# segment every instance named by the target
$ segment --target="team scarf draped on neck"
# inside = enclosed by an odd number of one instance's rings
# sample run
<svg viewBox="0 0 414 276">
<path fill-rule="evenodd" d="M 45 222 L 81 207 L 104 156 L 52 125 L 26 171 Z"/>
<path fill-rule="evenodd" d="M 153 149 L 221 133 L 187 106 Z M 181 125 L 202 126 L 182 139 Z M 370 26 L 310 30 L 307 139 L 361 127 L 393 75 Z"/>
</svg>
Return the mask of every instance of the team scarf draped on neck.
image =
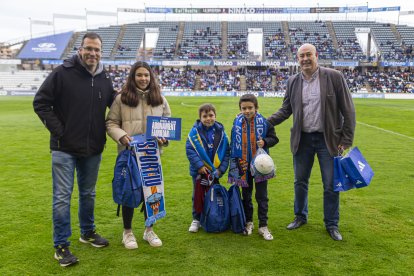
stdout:
<svg viewBox="0 0 414 276">
<path fill-rule="evenodd" d="M 200 158 L 201 158 L 204 164 L 210 171 L 214 176 L 218 178 L 217 170 L 225 156 L 227 149 L 227 137 L 224 131 L 222 131 L 222 135 L 217 149 L 214 155 L 213 161 L 211 161 L 208 154 L 205 149 L 200 135 L 196 127 L 193 127 L 188 135 L 188 139 Z"/>
<path fill-rule="evenodd" d="M 247 171 L 249 167 L 249 163 L 256 153 L 257 148 L 257 142 L 260 138 L 265 136 L 267 133 L 266 119 L 260 114 L 256 113 L 254 118 L 249 122 L 243 114 L 239 114 L 234 121 L 231 136 L 231 149 L 230 164 L 228 176 L 228 182 L 243 187 L 248 187 L 247 178 Z M 249 160 L 249 151 L 251 155 Z"/>
</svg>

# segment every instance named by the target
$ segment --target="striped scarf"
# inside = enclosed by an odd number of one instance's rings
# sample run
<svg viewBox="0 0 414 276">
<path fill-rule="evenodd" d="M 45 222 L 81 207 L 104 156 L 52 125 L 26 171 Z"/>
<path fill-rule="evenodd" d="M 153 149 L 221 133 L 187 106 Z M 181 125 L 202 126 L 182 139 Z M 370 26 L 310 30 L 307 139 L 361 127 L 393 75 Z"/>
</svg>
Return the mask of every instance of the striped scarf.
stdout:
<svg viewBox="0 0 414 276">
<path fill-rule="evenodd" d="M 191 144 L 199 156 L 202 160 L 204 164 L 213 174 L 213 175 L 217 176 L 216 170 L 220 165 L 225 156 L 227 149 L 227 137 L 224 131 L 222 132 L 222 136 L 216 151 L 212 162 L 208 155 L 205 149 L 200 135 L 196 127 L 191 129 L 189 135 L 188 133 L 188 138 Z"/>
<path fill-rule="evenodd" d="M 244 187 L 248 187 L 247 178 L 247 173 L 252 157 L 255 156 L 257 148 L 258 148 L 256 143 L 261 137 L 265 137 L 267 133 L 266 119 L 260 114 L 256 113 L 254 118 L 248 122 L 243 114 L 239 114 L 234 121 L 231 136 L 231 149 L 230 164 L 228 178 L 228 182 Z"/>
<path fill-rule="evenodd" d="M 166 216 L 165 204 L 164 183 L 160 153 L 157 141 L 152 138 L 147 139 L 144 134 L 133 136 L 133 140 L 130 144 L 135 152 L 137 160 L 139 175 L 142 183 L 144 198 L 144 203 L 146 208 L 147 218 L 144 226 L 149 227 L 155 223 L 158 220 Z"/>
</svg>

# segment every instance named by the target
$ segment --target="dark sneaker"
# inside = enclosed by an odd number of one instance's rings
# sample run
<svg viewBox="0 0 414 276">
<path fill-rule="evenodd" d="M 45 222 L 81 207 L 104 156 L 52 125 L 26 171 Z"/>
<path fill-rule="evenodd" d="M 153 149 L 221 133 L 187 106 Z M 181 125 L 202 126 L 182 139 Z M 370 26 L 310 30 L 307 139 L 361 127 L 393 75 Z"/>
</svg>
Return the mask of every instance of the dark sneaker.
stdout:
<svg viewBox="0 0 414 276">
<path fill-rule="evenodd" d="M 97 247 L 104 247 L 109 245 L 109 241 L 102 237 L 94 231 L 91 231 L 85 234 L 82 234 L 80 238 L 79 237 L 80 242 L 85 243 L 90 243 L 92 246 Z"/>
<path fill-rule="evenodd" d="M 57 246 L 54 256 L 55 259 L 59 261 L 60 266 L 64 267 L 72 265 L 78 263 L 79 259 L 71 253 L 68 247 Z"/>
</svg>

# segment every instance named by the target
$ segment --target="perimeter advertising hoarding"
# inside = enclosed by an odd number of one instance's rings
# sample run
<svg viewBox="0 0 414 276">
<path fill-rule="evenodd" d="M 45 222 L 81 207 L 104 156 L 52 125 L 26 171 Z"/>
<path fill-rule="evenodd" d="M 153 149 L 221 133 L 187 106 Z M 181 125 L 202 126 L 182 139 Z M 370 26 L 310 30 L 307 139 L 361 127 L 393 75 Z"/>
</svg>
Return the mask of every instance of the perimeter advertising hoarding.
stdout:
<svg viewBox="0 0 414 276">
<path fill-rule="evenodd" d="M 64 33 L 37 38 L 32 39 L 29 41 L 27 43 L 19 54 L 18 58 L 23 59 L 60 59 L 72 36 L 73 32 L 68 32 Z"/>
</svg>

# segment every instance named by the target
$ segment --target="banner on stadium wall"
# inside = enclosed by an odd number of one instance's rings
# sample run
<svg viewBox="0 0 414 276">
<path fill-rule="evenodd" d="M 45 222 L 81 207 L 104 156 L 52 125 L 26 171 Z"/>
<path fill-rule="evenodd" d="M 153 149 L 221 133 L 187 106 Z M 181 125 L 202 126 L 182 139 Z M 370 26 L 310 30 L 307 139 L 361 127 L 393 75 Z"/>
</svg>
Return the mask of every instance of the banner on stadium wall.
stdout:
<svg viewBox="0 0 414 276">
<path fill-rule="evenodd" d="M 42 37 L 29 40 L 19 54 L 18 58 L 23 59 L 60 59 L 72 36 L 73 32 L 64 33 Z"/>
<path fill-rule="evenodd" d="M 370 8 L 369 7 L 368 12 L 387 12 L 396 11 L 400 11 L 400 6 L 396 6 L 392 7 L 384 7 L 374 8 Z"/>
<path fill-rule="evenodd" d="M 412 10 L 410 11 L 402 11 L 398 14 L 401 16 L 409 15 L 413 15 L 414 13 L 414 11 Z"/>
<path fill-rule="evenodd" d="M 44 59 L 43 61 L 42 59 L 42 64 L 47 65 L 59 65 L 63 63 L 63 60 L 52 60 Z"/>
<path fill-rule="evenodd" d="M 332 61 L 332 66 L 337 67 L 357 67 L 359 64 L 359 62 L 357 61 Z"/>
<path fill-rule="evenodd" d="M 385 12 L 400 11 L 400 6 L 387 7 L 369 8 L 366 6 L 355 6 L 351 7 L 304 7 L 296 8 L 292 7 L 280 8 L 254 7 L 238 7 L 216 8 L 171 8 L 151 7 L 147 7 L 145 10 L 146 13 L 183 14 L 290 14 L 319 13 L 355 13 L 378 12 Z"/>
<path fill-rule="evenodd" d="M 174 67 L 197 66 L 228 66 L 232 67 L 241 66 L 262 67 L 260 66 L 269 67 L 280 67 L 299 66 L 298 62 L 294 61 L 278 61 L 274 60 L 266 61 L 255 61 L 243 60 L 239 61 L 225 60 L 188 60 L 190 61 L 176 60 L 165 61 L 157 60 L 151 60 L 146 62 L 151 66 L 169 66 Z M 134 59 L 128 59 L 126 60 L 101 60 L 100 62 L 105 65 L 132 65 L 137 61 Z M 42 59 L 42 64 L 47 65 L 59 65 L 63 63 L 63 60 L 57 59 Z M 336 65 L 339 66 L 359 66 L 357 65 Z"/>
<path fill-rule="evenodd" d="M 187 61 L 177 61 L 171 60 L 173 61 L 162 61 L 162 66 L 187 66 Z"/>
<path fill-rule="evenodd" d="M 145 13 L 174 13 L 174 9 L 172 8 L 168 8 L 152 7 L 149 7 L 145 8 Z"/>
<path fill-rule="evenodd" d="M 414 61 L 398 62 L 400 61 L 382 61 L 384 62 L 380 62 L 380 66 L 387 67 L 413 67 L 414 65 Z"/>
<path fill-rule="evenodd" d="M 275 92 L 253 91 L 242 91 L 244 92 L 236 91 L 227 91 L 229 92 L 221 91 L 214 92 L 206 91 L 184 91 L 180 92 L 172 91 L 161 91 L 164 96 L 190 97 L 204 97 L 208 96 L 217 97 L 240 97 L 246 94 L 252 94 L 258 97 L 279 98 L 283 98 L 286 92 Z M 394 97 L 391 95 L 397 95 L 396 98 L 410 99 L 414 98 L 414 94 L 403 94 L 407 96 L 402 96 L 402 93 L 352 93 L 352 98 L 367 98 L 384 99 L 385 97 L 392 98 Z"/>
<path fill-rule="evenodd" d="M 190 97 L 240 97 L 245 94 L 252 94 L 256 96 L 257 97 L 277 97 L 281 98 L 284 97 L 285 92 L 274 92 L 252 91 L 246 91 L 242 92 L 238 91 L 179 91 L 181 92 L 175 91 L 162 91 L 162 94 L 165 96 Z"/>
<path fill-rule="evenodd" d="M 340 7 L 339 9 L 339 13 L 366 13 L 368 9 L 367 6 L 355 6 L 353 7 Z"/>
<path fill-rule="evenodd" d="M 117 12 L 133 13 L 144 13 L 145 11 L 144 9 L 140 9 L 128 8 L 117 8 Z"/>
<path fill-rule="evenodd" d="M 21 60 L 19 59 L 0 59 L 0 65 L 17 65 L 21 64 Z"/>
<path fill-rule="evenodd" d="M 151 66 L 174 66 L 178 67 L 193 66 L 228 66 L 233 67 L 240 66 L 263 67 L 273 67 L 277 68 L 284 67 L 299 66 L 298 62 L 294 61 L 249 61 L 213 60 L 199 60 L 181 61 L 183 60 L 171 61 L 151 60 L 146 62 Z M 329 66 L 330 64 L 335 67 L 347 67 L 370 66 L 377 66 L 373 63 L 362 63 L 358 61 L 327 61 L 326 65 L 324 61 L 320 61 L 320 64 Z M 401 62 L 397 61 L 384 61 L 379 63 L 379 66 L 386 67 L 414 67 L 414 61 Z M 102 64 L 107 65 L 133 65 L 136 61 L 132 59 L 130 60 L 101 60 Z M 49 65 L 59 65 L 63 63 L 63 60 L 55 59 L 52 60 L 48 59 L 42 59 L 42 64 Z M 12 62 L 22 62 L 19 60 L 15 60 Z M 0 64 L 2 64 L 2 60 L 0 60 Z"/>
</svg>

